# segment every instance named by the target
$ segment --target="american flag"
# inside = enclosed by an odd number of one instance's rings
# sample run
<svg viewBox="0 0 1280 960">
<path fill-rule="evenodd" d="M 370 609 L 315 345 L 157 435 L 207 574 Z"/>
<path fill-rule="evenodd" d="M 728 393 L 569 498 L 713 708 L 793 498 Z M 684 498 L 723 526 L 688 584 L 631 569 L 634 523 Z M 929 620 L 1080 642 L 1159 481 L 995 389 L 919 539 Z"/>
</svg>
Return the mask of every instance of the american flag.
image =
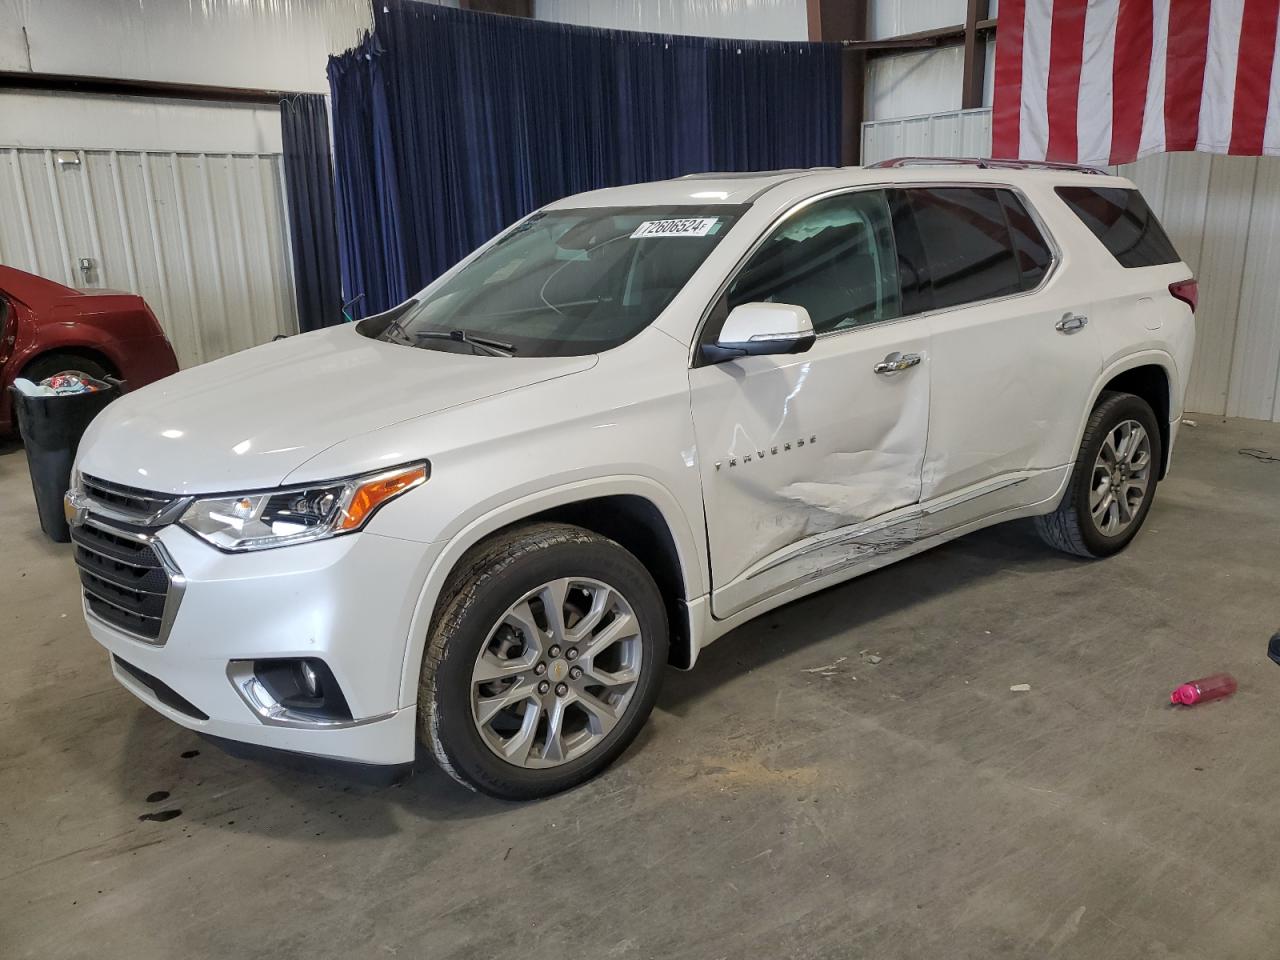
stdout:
<svg viewBox="0 0 1280 960">
<path fill-rule="evenodd" d="M 1195 150 L 1230 155 L 1280 155 L 1280 48 L 1276 45 L 1280 0 L 1001 0 L 999 7 L 993 107 L 992 156 L 1092 164 L 1119 164 L 1158 152 Z"/>
</svg>

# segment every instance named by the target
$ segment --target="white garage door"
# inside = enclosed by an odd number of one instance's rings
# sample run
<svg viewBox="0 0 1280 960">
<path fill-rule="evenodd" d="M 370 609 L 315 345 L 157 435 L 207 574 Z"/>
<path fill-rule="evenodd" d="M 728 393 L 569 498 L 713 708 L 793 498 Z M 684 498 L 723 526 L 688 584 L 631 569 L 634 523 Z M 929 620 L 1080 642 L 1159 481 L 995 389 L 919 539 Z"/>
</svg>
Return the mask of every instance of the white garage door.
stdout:
<svg viewBox="0 0 1280 960">
<path fill-rule="evenodd" d="M 183 368 L 210 360 L 298 330 L 280 154 L 219 154 L 102 150 L 55 150 L 0 146 L 0 262 L 76 287 L 108 287 L 143 294 L 168 334 Z"/>
</svg>

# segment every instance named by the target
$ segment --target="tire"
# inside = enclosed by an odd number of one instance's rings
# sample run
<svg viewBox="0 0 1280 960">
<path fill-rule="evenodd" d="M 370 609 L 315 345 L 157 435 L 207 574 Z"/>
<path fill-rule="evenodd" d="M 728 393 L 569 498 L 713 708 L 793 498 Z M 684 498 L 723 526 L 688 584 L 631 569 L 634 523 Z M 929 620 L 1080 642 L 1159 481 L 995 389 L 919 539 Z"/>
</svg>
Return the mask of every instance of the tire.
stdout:
<svg viewBox="0 0 1280 960">
<path fill-rule="evenodd" d="M 438 605 L 422 666 L 419 693 L 418 734 L 441 768 L 465 786 L 505 800 L 530 800 L 560 792 L 594 777 L 624 751 L 645 723 L 658 694 L 669 643 L 665 605 L 653 578 L 634 556 L 612 540 L 582 528 L 556 523 L 526 524 L 477 546 L 460 562 Z M 557 630 L 548 619 L 546 598 L 562 596 L 563 626 Z M 613 685 L 594 686 L 595 678 L 627 678 Z M 481 715 L 510 700 L 487 724 Z M 500 679 L 489 681 L 480 676 L 502 670 Z M 560 736 L 551 737 L 553 715 Z"/>
<path fill-rule="evenodd" d="M 1088 420 L 1068 487 L 1058 508 L 1051 514 L 1035 517 L 1036 528 L 1047 544 L 1067 553 L 1088 558 L 1101 558 L 1113 555 L 1126 547 L 1138 533 L 1149 511 L 1156 492 L 1163 453 L 1157 418 L 1149 404 L 1141 398 L 1127 393 L 1103 392 Z M 1123 454 L 1129 437 L 1136 432 L 1126 425 L 1136 424 L 1146 433 L 1145 488 L 1140 500 L 1133 504 L 1127 491 L 1136 487 L 1139 471 L 1135 464 L 1122 464 L 1126 469 L 1116 482 L 1117 488 L 1110 486 L 1115 474 L 1109 474 L 1101 459 L 1104 446 Z M 1137 440 L 1135 453 L 1142 453 L 1142 443 Z M 1096 493 L 1100 497 L 1096 505 L 1090 501 Z M 1095 515 L 1095 509 L 1102 511 L 1101 518 Z M 1118 488 L 1125 499 L 1115 494 Z M 1107 492 L 1112 506 L 1107 506 Z"/>
<path fill-rule="evenodd" d="M 100 380 L 113 373 L 99 361 L 81 354 L 65 352 L 52 352 L 37 357 L 28 363 L 21 375 L 37 383 L 54 374 L 69 370 L 79 371 Z"/>
</svg>

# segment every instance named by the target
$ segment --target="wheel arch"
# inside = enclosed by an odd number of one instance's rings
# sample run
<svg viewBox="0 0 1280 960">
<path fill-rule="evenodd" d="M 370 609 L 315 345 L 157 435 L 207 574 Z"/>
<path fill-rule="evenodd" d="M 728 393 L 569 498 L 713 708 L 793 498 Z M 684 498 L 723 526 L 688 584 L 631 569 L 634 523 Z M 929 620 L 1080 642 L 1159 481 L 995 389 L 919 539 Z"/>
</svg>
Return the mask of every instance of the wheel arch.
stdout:
<svg viewBox="0 0 1280 960">
<path fill-rule="evenodd" d="M 1180 405 L 1175 408 L 1176 370 L 1171 356 L 1157 351 L 1128 357 L 1106 369 L 1095 388 L 1086 416 L 1086 420 L 1102 393 L 1108 391 L 1129 393 L 1144 399 L 1155 412 L 1160 434 L 1161 448 L 1160 480 L 1165 478 L 1170 463 L 1173 431 L 1171 423 L 1173 416 L 1181 414 Z"/>
<path fill-rule="evenodd" d="M 98 363 L 114 376 L 120 376 L 119 366 L 113 359 L 100 349 L 92 345 L 78 343 L 60 343 L 44 345 L 37 351 L 23 358 L 20 376 L 25 376 L 32 365 L 52 355 L 68 355 L 81 357 Z"/>
<path fill-rule="evenodd" d="M 706 593 L 704 562 L 693 530 L 676 500 L 661 484 L 644 477 L 627 477 L 575 483 L 518 499 L 472 520 L 447 541 L 431 565 L 411 619 L 401 680 L 400 702 L 405 707 L 416 701 L 419 674 L 427 640 L 450 576 L 477 546 L 523 523 L 552 520 L 577 525 L 613 539 L 632 552 L 653 575 L 666 603 L 671 632 L 671 664 L 683 669 L 692 664 L 696 642 L 695 627 L 687 609 L 688 601 Z"/>
</svg>

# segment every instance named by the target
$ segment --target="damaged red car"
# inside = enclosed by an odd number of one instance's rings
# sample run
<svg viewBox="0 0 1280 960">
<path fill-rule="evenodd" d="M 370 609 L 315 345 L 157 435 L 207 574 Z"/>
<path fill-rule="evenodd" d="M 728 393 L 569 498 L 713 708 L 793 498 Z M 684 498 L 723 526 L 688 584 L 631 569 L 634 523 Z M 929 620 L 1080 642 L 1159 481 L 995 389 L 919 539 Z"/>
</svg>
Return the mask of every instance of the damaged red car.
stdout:
<svg viewBox="0 0 1280 960">
<path fill-rule="evenodd" d="M 0 436 L 16 430 L 9 387 L 18 376 L 37 382 L 61 370 L 77 370 L 98 378 L 109 376 L 125 381 L 126 389 L 141 387 L 178 371 L 177 358 L 159 323 L 142 296 L 108 289 L 76 289 L 0 264 Z"/>
</svg>

